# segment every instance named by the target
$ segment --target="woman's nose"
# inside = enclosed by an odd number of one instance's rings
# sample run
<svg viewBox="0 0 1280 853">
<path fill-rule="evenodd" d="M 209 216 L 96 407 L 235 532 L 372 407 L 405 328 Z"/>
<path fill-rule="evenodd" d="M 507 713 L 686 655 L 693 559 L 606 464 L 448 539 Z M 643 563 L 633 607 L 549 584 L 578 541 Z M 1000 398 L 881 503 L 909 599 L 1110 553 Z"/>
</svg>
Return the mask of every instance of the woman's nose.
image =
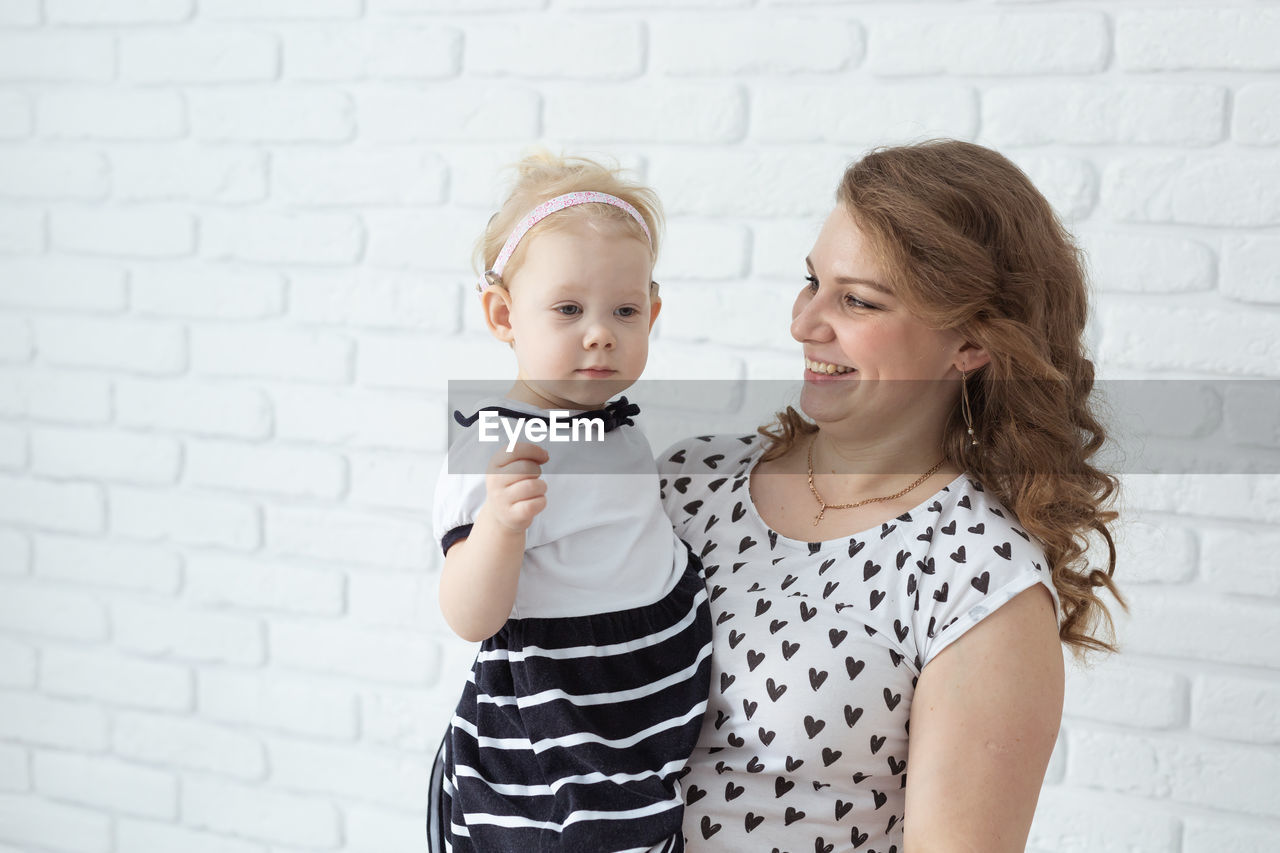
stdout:
<svg viewBox="0 0 1280 853">
<path fill-rule="evenodd" d="M 814 340 L 825 340 L 830 335 L 830 326 L 826 318 L 826 307 L 821 295 L 811 296 L 803 291 L 798 295 L 793 307 L 793 318 L 790 329 L 793 338 L 799 342 Z"/>
</svg>

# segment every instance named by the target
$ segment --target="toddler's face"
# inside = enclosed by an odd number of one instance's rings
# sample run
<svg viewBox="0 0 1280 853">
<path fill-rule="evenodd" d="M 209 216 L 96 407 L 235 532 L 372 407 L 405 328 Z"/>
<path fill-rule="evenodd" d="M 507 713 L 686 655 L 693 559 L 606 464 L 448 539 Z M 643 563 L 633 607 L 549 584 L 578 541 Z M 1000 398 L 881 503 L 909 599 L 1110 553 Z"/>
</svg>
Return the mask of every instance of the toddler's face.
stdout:
<svg viewBox="0 0 1280 853">
<path fill-rule="evenodd" d="M 598 227 L 588 222 L 578 222 L 534 237 L 525 249 L 525 257 L 509 284 L 512 343 L 520 370 L 513 396 L 543 408 L 596 408 L 631 385 L 641 375 L 647 360 L 649 333 L 661 303 L 650 303 L 651 260 L 647 244 L 607 224 Z"/>
</svg>

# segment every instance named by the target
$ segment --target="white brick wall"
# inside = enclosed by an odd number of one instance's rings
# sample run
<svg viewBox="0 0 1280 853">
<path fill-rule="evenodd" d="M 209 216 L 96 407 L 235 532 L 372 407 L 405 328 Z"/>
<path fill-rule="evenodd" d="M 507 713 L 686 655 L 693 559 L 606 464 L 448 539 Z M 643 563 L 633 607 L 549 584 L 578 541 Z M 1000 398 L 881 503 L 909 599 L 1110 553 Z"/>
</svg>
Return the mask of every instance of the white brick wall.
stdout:
<svg viewBox="0 0 1280 853">
<path fill-rule="evenodd" d="M 499 170 L 532 142 L 615 157 L 654 183 L 669 214 L 652 376 L 792 377 L 795 348 L 785 327 L 792 292 L 843 165 L 872 145 L 946 134 L 999 147 L 1024 167 L 1081 237 L 1095 280 L 1093 340 L 1103 376 L 1280 379 L 1280 7 L 1274 0 L 937 0 L 15 0 L 0 0 L 0 853 L 390 853 L 419 850 L 426 769 L 472 651 L 443 626 L 434 599 L 438 560 L 428 531 L 431 490 L 445 444 L 445 379 L 507 376 L 511 357 L 485 335 L 471 292 L 470 250 L 503 185 Z M 1271 853 L 1280 839 L 1280 476 L 1128 476 L 1118 575 L 1134 607 L 1118 624 L 1126 654 L 1070 674 L 1066 717 L 1028 848 L 1039 853 Z M 1280 393 L 1261 384 L 1183 400 L 1164 420 L 1170 438 L 1211 430 L 1274 455 L 1280 448 Z"/>
</svg>

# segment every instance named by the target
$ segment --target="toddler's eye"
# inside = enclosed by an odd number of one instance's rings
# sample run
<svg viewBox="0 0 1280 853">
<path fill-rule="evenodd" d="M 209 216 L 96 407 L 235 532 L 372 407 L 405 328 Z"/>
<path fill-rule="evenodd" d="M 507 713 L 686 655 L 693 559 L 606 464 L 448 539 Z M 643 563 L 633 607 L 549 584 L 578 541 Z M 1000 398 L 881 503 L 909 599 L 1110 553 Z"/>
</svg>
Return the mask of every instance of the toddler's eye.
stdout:
<svg viewBox="0 0 1280 853">
<path fill-rule="evenodd" d="M 555 306 L 554 310 L 565 316 L 574 316 L 581 313 L 581 309 L 579 306 L 571 304 L 567 304 L 563 305 Z"/>
<path fill-rule="evenodd" d="M 618 316 L 626 318 L 637 316 L 639 313 L 638 309 L 633 306 L 623 306 L 618 308 L 615 312 Z"/>
</svg>

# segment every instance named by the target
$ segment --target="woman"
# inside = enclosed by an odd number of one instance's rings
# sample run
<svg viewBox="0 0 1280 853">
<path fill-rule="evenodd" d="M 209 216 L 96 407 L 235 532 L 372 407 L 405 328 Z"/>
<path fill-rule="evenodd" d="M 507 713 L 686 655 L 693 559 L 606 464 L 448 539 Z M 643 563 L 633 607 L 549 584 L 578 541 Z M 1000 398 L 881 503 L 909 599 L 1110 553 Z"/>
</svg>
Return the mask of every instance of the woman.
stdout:
<svg viewBox="0 0 1280 853">
<path fill-rule="evenodd" d="M 692 851 L 1022 851 L 1061 717 L 1064 675 L 1061 649 L 1113 649 L 1095 630 L 1110 621 L 1097 589 L 1115 593 L 1110 501 L 1118 484 L 1088 462 L 1105 437 L 1088 404 L 1094 369 L 1082 351 L 1087 293 L 1079 253 L 1048 205 L 1022 172 L 996 152 L 963 142 L 943 141 L 875 151 L 846 170 L 837 200 L 806 261 L 809 273 L 793 307 L 791 333 L 803 345 L 805 380 L 799 403 L 754 436 L 702 437 L 681 442 L 660 456 L 664 503 L 679 533 L 705 562 L 715 633 L 711 702 L 685 784 L 685 836 Z M 1106 572 L 1085 565 L 1086 536 L 1105 544 Z"/>
</svg>

